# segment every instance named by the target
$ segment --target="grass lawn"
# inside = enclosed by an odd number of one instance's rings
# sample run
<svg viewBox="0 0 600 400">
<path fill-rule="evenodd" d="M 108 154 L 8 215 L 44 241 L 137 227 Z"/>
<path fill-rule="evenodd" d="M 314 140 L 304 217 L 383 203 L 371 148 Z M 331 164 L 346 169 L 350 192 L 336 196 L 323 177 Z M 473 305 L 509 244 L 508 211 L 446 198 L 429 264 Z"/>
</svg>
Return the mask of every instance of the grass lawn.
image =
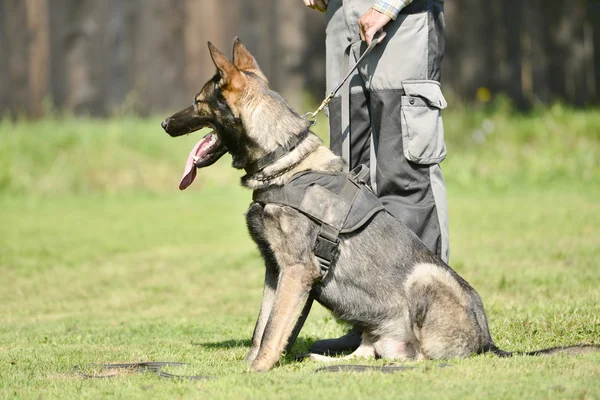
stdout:
<svg viewBox="0 0 600 400">
<path fill-rule="evenodd" d="M 321 364 L 295 361 L 293 355 L 285 356 L 278 367 L 266 374 L 248 373 L 244 359 L 258 312 L 264 272 L 260 256 L 246 233 L 243 215 L 252 194 L 236 185 L 240 174 L 229 168 L 227 159 L 200 173 L 200 182 L 184 193 L 175 189 L 188 151 L 198 137 L 170 140 L 161 133 L 156 120 L 69 121 L 49 120 L 36 123 L 0 123 L 0 398 L 367 398 L 600 398 L 600 353 L 578 356 L 496 358 L 488 354 L 448 362 L 449 368 L 436 361 L 405 363 L 416 368 L 393 374 L 367 373 L 314 373 Z M 504 115 L 461 114 L 448 118 L 449 137 L 449 159 L 443 164 L 448 182 L 451 226 L 451 265 L 478 290 L 484 302 L 496 344 L 506 350 L 530 350 L 559 345 L 600 342 L 600 208 L 599 157 L 600 119 L 596 114 L 554 110 L 541 116 L 519 117 L 513 122 Z M 107 380 L 83 380 L 72 371 L 74 365 L 135 361 L 183 361 L 187 366 L 165 368 L 173 374 L 214 376 L 206 381 L 171 381 L 148 374 L 127 374 Z M 293 351 L 304 352 L 313 340 L 342 334 L 345 330 L 323 307 L 315 306 Z M 479 126 L 483 126 L 485 142 L 480 142 Z M 361 363 L 384 365 L 382 360 Z"/>
</svg>

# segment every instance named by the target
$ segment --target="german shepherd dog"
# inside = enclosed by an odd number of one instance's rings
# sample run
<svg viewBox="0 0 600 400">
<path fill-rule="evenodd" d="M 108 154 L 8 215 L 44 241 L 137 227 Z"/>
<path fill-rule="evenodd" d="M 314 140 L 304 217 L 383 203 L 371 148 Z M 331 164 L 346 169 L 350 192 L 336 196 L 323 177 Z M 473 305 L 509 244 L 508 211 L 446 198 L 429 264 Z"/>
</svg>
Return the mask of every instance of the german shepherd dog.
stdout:
<svg viewBox="0 0 600 400">
<path fill-rule="evenodd" d="M 279 360 L 289 340 L 294 340 L 313 299 L 332 311 L 334 315 L 359 327 L 362 332 L 361 345 L 351 356 L 374 357 L 406 360 L 445 359 L 489 352 L 505 357 L 512 354 L 496 348 L 489 331 L 485 311 L 479 295 L 467 282 L 429 250 L 409 229 L 386 212 L 378 212 L 366 226 L 353 233 L 340 235 L 339 256 L 323 281 L 313 247 L 319 231 L 318 224 L 294 208 L 275 204 L 262 205 L 255 202 L 250 205 L 246 215 L 249 232 L 259 248 L 266 265 L 263 299 L 247 359 L 254 371 L 269 371 Z M 228 151 L 231 155 L 233 168 L 244 168 L 279 148 L 298 140 L 298 136 L 309 128 L 309 123 L 290 108 L 278 94 L 270 90 L 268 81 L 255 60 L 237 37 L 233 44 L 233 63 L 209 42 L 208 47 L 217 71 L 196 96 L 193 104 L 163 121 L 162 126 L 169 135 L 175 137 L 207 127 L 215 129 L 199 141 L 190 154 L 180 186 L 182 191 L 193 182 L 197 169 L 211 165 Z M 300 171 L 342 171 L 344 161 L 334 154 L 311 132 L 286 154 L 264 168 L 244 175 L 241 184 L 251 190 L 285 184 Z M 583 352 L 596 346 L 589 345 L 542 350 L 528 354 L 553 353 L 560 350 Z M 332 358 L 312 354 L 312 359 L 327 360 Z"/>
</svg>

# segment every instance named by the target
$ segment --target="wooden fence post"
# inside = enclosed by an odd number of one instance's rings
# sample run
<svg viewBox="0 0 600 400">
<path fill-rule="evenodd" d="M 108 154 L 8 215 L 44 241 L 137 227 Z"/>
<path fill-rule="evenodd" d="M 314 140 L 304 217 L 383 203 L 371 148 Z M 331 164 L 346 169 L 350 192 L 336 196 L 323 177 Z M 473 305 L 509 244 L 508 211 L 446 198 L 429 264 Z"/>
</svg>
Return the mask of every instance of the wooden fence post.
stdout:
<svg viewBox="0 0 600 400">
<path fill-rule="evenodd" d="M 29 115 L 35 117 L 41 117 L 43 113 L 43 101 L 49 93 L 49 87 L 48 83 L 50 63 L 49 29 L 48 12 L 48 0 L 26 0 L 27 22 L 27 29 L 29 33 L 28 60 L 29 87 L 28 106 Z"/>
</svg>

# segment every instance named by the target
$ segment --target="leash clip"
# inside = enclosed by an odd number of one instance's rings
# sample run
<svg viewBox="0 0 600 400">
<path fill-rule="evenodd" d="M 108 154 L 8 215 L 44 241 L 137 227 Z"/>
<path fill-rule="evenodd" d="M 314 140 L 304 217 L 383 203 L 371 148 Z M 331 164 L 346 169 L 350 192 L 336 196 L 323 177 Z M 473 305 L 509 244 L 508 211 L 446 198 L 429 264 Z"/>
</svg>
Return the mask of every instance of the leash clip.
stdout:
<svg viewBox="0 0 600 400">
<path fill-rule="evenodd" d="M 311 125 L 312 126 L 316 124 L 318 114 L 326 107 L 333 97 L 335 93 L 335 92 L 331 91 L 328 95 L 322 102 L 318 108 L 313 112 L 309 112 L 305 113 L 303 117 L 307 120 L 308 120 Z"/>
<path fill-rule="evenodd" d="M 314 126 L 316 124 L 317 120 L 317 113 L 316 111 L 314 112 L 308 112 L 303 115 L 303 118 L 307 120 L 309 122 L 310 126 Z"/>
</svg>

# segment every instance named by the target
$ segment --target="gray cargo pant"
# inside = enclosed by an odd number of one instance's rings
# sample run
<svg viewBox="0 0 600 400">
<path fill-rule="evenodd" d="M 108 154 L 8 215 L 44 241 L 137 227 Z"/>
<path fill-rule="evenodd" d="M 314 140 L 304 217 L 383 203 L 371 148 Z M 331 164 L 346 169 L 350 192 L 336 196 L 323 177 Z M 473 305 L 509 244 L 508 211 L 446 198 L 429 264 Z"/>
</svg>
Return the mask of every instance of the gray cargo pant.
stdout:
<svg viewBox="0 0 600 400">
<path fill-rule="evenodd" d="M 444 50 L 444 33 L 443 2 L 428 0 L 415 0 L 384 28 L 387 34 L 383 42 L 376 47 L 350 79 L 349 105 L 342 106 L 342 97 L 339 93 L 329 104 L 330 147 L 337 155 L 342 155 L 342 141 L 349 137 L 350 149 L 348 162 L 350 170 L 361 163 L 371 167 L 371 185 L 389 213 L 409 227 L 433 251 L 447 262 L 449 253 L 447 203 L 444 180 L 439 164 L 445 158 L 446 152 L 441 112 L 447 105 L 440 88 L 440 66 Z M 344 50 L 358 33 L 358 20 L 373 4 L 373 0 L 329 0 L 327 12 L 326 48 L 327 56 L 327 87 L 328 93 L 342 80 L 344 73 Z M 350 60 L 352 66 L 366 46 L 365 42 L 358 42 L 351 47 Z M 350 111 L 349 126 L 342 126 L 342 109 Z"/>
</svg>

